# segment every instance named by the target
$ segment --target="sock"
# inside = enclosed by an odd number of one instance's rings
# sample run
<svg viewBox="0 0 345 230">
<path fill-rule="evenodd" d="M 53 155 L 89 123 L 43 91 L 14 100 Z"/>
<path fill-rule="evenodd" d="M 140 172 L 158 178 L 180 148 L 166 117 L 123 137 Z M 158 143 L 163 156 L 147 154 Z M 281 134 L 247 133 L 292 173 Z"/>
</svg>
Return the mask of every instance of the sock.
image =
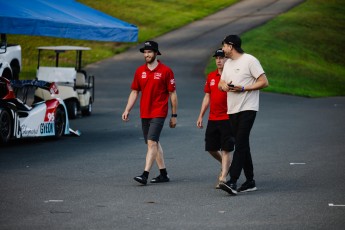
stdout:
<svg viewBox="0 0 345 230">
<path fill-rule="evenodd" d="M 149 172 L 148 171 L 144 171 L 142 175 L 146 177 L 147 179 L 149 175 Z"/>
<path fill-rule="evenodd" d="M 164 176 L 167 176 L 167 172 L 166 168 L 162 168 L 164 169 L 160 169 L 160 174 Z"/>
</svg>

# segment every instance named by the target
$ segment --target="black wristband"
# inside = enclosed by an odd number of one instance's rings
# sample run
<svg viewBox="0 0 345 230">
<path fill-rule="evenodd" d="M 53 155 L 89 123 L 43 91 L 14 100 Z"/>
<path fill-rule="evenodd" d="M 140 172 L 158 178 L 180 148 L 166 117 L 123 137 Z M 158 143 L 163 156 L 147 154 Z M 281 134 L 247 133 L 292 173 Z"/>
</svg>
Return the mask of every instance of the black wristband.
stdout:
<svg viewBox="0 0 345 230">
<path fill-rule="evenodd" d="M 172 114 L 171 117 L 177 117 L 177 114 Z"/>
</svg>

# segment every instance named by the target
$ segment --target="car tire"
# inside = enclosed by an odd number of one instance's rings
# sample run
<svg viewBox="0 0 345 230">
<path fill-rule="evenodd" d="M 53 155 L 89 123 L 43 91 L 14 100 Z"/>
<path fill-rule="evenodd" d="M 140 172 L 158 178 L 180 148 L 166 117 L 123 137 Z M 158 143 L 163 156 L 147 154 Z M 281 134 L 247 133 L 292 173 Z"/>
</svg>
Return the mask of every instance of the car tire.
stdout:
<svg viewBox="0 0 345 230">
<path fill-rule="evenodd" d="M 3 72 L 1 76 L 9 80 L 13 80 L 13 75 L 10 69 L 8 68 L 6 68 Z"/>
<path fill-rule="evenodd" d="M 75 119 L 77 117 L 78 111 L 78 106 L 76 101 L 74 100 L 70 101 L 69 101 L 66 103 L 68 112 L 68 117 L 71 119 Z"/>
<path fill-rule="evenodd" d="M 56 110 L 55 115 L 55 123 L 54 121 L 55 129 L 55 138 L 60 138 L 64 133 L 64 132 L 66 125 L 66 117 L 64 109 L 63 109 L 60 107 L 59 106 Z"/>
<path fill-rule="evenodd" d="M 0 143 L 7 143 L 10 139 L 13 127 L 13 122 L 10 113 L 6 110 L 1 110 L 0 113 Z"/>
</svg>

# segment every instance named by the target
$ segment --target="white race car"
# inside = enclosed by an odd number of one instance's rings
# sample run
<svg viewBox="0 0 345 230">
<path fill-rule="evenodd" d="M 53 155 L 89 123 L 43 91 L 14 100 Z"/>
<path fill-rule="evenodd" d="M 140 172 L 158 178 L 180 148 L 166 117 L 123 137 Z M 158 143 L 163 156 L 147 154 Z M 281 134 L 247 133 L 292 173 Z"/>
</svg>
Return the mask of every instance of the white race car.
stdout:
<svg viewBox="0 0 345 230">
<path fill-rule="evenodd" d="M 32 104 L 31 106 L 27 105 L 26 102 L 28 95 L 29 89 L 33 87 L 47 90 L 52 94 L 57 94 L 58 90 L 54 82 L 52 83 L 44 81 L 34 80 L 16 80 L 10 81 L 4 77 L 0 77 L 0 143 L 7 143 L 9 140 L 30 137 L 42 137 L 51 136 L 57 138 L 70 134 L 69 121 L 66 107 L 62 99 L 57 98 Z M 19 99 L 16 95 L 20 90 L 23 100 Z"/>
</svg>

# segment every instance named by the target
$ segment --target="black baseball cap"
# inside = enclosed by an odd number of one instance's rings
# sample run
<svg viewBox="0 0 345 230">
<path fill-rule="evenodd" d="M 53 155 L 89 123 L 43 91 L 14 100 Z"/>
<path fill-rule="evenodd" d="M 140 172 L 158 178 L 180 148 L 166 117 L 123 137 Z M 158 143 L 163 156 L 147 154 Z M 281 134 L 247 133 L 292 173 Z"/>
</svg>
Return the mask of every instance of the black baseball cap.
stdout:
<svg viewBox="0 0 345 230">
<path fill-rule="evenodd" d="M 158 43 L 154 41 L 145 41 L 144 46 L 143 48 L 140 48 L 140 52 L 142 52 L 143 54 L 144 50 L 152 50 L 158 53 L 157 54 L 157 55 L 161 55 L 161 54 L 158 49 Z"/>
<path fill-rule="evenodd" d="M 243 49 L 241 47 L 241 38 L 237 35 L 230 35 L 226 36 L 222 42 L 222 44 L 226 44 L 231 45 L 235 48 L 236 51 L 240 53 L 244 53 Z"/>
<path fill-rule="evenodd" d="M 224 51 L 221 49 L 217 49 L 214 54 L 213 57 L 219 57 L 217 56 L 221 57 L 225 57 Z"/>
</svg>

